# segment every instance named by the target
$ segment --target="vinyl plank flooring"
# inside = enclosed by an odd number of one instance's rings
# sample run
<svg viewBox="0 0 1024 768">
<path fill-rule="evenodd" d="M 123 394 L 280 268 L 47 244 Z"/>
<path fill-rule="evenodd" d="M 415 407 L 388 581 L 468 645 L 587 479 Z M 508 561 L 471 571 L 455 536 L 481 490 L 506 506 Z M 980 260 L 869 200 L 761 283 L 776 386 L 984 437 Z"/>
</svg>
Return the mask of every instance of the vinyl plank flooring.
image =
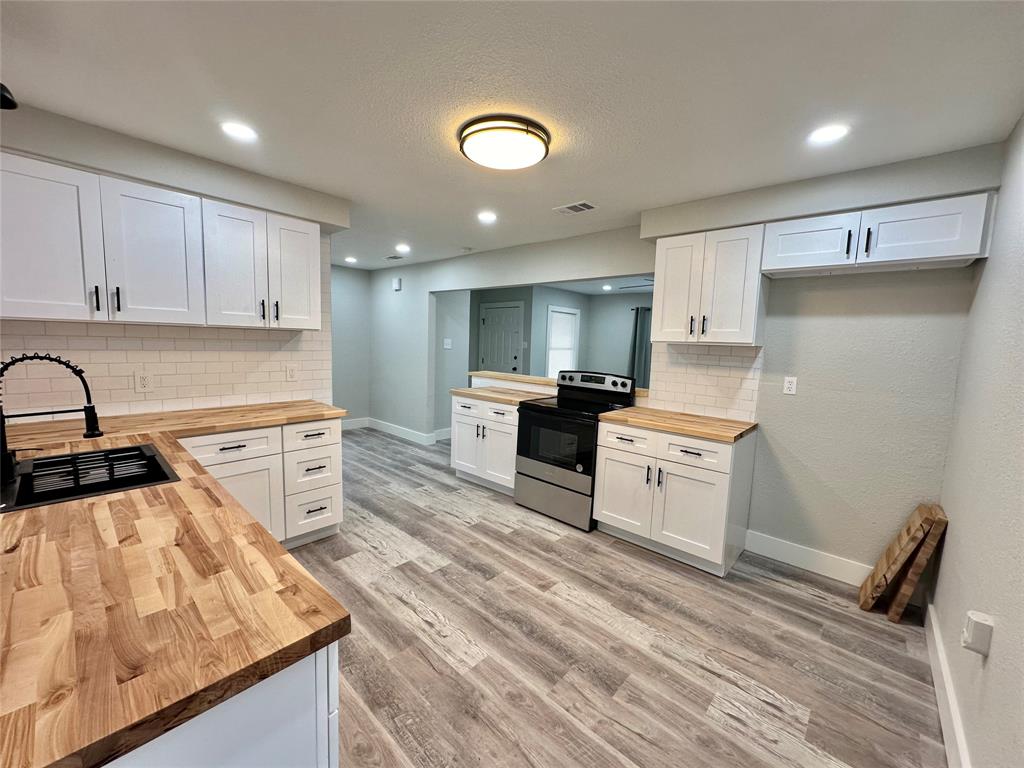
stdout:
<svg viewBox="0 0 1024 768">
<path fill-rule="evenodd" d="M 508 497 L 457 478 L 449 466 L 449 442 L 422 447 L 374 430 L 364 429 L 344 433 L 345 516 L 339 535 L 295 549 L 294 554 L 353 613 L 353 631 L 341 644 L 341 764 L 347 768 L 664 768 L 818 768 L 946 768 L 922 627 L 890 624 L 884 616 L 859 611 L 854 589 L 764 558 L 745 554 L 727 579 L 716 578 L 601 532 L 585 533 L 515 505 Z"/>
</svg>

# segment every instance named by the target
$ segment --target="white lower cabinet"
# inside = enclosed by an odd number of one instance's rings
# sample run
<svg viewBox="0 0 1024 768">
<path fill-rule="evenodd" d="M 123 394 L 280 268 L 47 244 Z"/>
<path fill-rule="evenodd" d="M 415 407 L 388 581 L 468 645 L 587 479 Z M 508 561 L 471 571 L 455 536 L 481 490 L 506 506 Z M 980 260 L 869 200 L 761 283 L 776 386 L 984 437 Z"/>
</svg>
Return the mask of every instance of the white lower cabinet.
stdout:
<svg viewBox="0 0 1024 768">
<path fill-rule="evenodd" d="M 180 442 L 226 489 L 258 521 L 276 538 L 287 546 L 294 546 L 333 532 L 342 519 L 342 474 L 341 419 L 332 419 L 284 426 L 182 438 Z"/>
<path fill-rule="evenodd" d="M 600 424 L 595 480 L 594 517 L 601 529 L 718 575 L 726 574 L 745 547 L 756 433 L 748 435 L 731 444 L 685 437 L 673 434 Z M 624 444 L 616 442 L 624 438 L 632 441 Z"/>
<path fill-rule="evenodd" d="M 485 481 L 499 490 L 510 492 L 514 489 L 518 431 L 517 424 L 502 420 L 507 417 L 507 412 L 516 413 L 516 406 L 506 406 L 498 409 L 506 412 L 505 416 L 499 414 L 491 418 L 467 415 L 467 410 L 460 409 L 460 401 L 453 401 L 451 466 L 458 471 Z M 487 403 L 480 403 L 478 411 L 483 414 L 488 414 Z"/>
</svg>

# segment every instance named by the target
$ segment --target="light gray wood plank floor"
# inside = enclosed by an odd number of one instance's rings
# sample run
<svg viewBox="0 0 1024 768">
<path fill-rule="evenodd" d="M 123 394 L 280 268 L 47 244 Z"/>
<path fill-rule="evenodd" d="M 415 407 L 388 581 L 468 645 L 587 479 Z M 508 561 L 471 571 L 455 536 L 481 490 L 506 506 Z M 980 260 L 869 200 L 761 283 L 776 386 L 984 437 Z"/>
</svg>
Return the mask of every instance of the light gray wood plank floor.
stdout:
<svg viewBox="0 0 1024 768">
<path fill-rule="evenodd" d="M 294 555 L 351 611 L 353 630 L 341 643 L 341 765 L 345 767 L 531 766 L 535 768 L 786 767 L 940 768 L 946 764 L 922 629 L 859 611 L 852 588 L 748 553 L 723 580 L 598 532 L 585 533 L 514 505 L 511 499 L 456 478 L 448 466 L 448 442 L 425 448 L 368 428 L 344 434 L 344 518 L 340 534 L 295 550 Z"/>
</svg>

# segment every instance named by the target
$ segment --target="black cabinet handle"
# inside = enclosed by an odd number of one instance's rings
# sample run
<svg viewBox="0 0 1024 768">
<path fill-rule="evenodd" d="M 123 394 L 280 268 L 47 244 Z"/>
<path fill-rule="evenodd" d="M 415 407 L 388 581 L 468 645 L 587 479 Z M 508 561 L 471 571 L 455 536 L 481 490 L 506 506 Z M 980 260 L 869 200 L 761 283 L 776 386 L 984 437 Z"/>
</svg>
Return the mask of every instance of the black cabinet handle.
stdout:
<svg viewBox="0 0 1024 768">
<path fill-rule="evenodd" d="M 261 298 L 260 303 L 260 319 L 266 320 L 266 300 Z"/>
<path fill-rule="evenodd" d="M 635 442 L 633 438 L 631 438 L 620 436 L 616 436 L 616 439 L 620 441 L 625 442 L 632 444 Z"/>
<path fill-rule="evenodd" d="M 471 410 L 472 408 L 472 406 L 464 404 L 459 404 L 459 407 L 464 409 L 468 409 Z"/>
<path fill-rule="evenodd" d="M 867 228 L 865 246 L 865 257 L 869 254 L 871 242 L 871 236 L 872 232 L 871 227 Z"/>
<path fill-rule="evenodd" d="M 238 445 L 222 446 L 218 450 L 222 452 L 224 451 L 235 450 L 246 448 L 247 444 L 236 444 Z"/>
<path fill-rule="evenodd" d="M 115 289 L 115 305 L 116 311 L 121 312 L 121 303 L 120 288 L 118 285 Z"/>
<path fill-rule="evenodd" d="M 480 436 L 480 426 L 478 423 L 476 426 L 476 436 L 479 440 Z"/>
<path fill-rule="evenodd" d="M 657 486 L 660 487 L 662 486 L 663 474 L 663 470 L 659 466 L 658 470 L 657 479 Z"/>
<path fill-rule="evenodd" d="M 848 232 L 845 252 L 847 257 L 849 258 L 852 241 L 852 229 L 849 229 Z"/>
<path fill-rule="evenodd" d="M 695 329 L 695 316 L 691 315 L 690 320 L 689 335 L 694 335 Z"/>
<path fill-rule="evenodd" d="M 702 315 L 701 330 L 701 335 L 706 335 L 707 329 L 707 324 L 708 318 L 706 315 Z"/>
<path fill-rule="evenodd" d="M 504 411 L 492 410 L 492 414 L 502 416 L 504 416 L 508 414 Z"/>
<path fill-rule="evenodd" d="M 279 306 L 280 302 L 276 299 L 274 302 L 274 320 L 279 322 L 280 318 L 280 310 Z"/>
<path fill-rule="evenodd" d="M 100 297 L 100 289 L 98 285 L 94 285 L 95 297 L 95 309 L 97 312 L 101 310 Z"/>
<path fill-rule="evenodd" d="M 318 466 L 306 468 L 304 471 L 308 473 L 309 472 L 317 471 L 321 470 L 326 469 L 326 465 L 318 465 Z"/>
<path fill-rule="evenodd" d="M 319 437 L 326 434 L 323 430 L 318 432 L 306 433 L 302 436 L 305 438 Z"/>
<path fill-rule="evenodd" d="M 652 475 L 652 469 L 649 464 L 646 469 L 646 479 L 645 484 L 649 486 L 651 481 Z"/>
<path fill-rule="evenodd" d="M 327 507 L 322 505 L 318 507 L 305 510 L 305 514 L 307 515 L 322 511 L 326 511 Z"/>
<path fill-rule="evenodd" d="M 486 439 L 486 426 L 483 426 L 482 429 L 482 438 L 485 439 Z"/>
<path fill-rule="evenodd" d="M 685 449 L 680 449 L 681 453 L 698 457 L 702 456 L 702 452 L 693 451 Z"/>
</svg>

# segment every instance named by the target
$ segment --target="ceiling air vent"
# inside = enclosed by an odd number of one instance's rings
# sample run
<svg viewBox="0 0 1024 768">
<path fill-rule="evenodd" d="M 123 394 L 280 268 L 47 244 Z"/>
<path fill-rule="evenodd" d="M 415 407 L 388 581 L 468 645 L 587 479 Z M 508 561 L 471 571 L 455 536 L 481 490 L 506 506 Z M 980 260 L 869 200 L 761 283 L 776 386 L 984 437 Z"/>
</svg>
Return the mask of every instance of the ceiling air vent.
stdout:
<svg viewBox="0 0 1024 768">
<path fill-rule="evenodd" d="M 586 201 L 581 201 L 556 208 L 552 209 L 558 213 L 564 215 L 574 215 L 587 212 L 596 209 L 595 205 Z"/>
<path fill-rule="evenodd" d="M 386 261 L 398 261 L 403 260 L 407 257 L 400 254 L 394 253 L 382 258 Z"/>
</svg>

